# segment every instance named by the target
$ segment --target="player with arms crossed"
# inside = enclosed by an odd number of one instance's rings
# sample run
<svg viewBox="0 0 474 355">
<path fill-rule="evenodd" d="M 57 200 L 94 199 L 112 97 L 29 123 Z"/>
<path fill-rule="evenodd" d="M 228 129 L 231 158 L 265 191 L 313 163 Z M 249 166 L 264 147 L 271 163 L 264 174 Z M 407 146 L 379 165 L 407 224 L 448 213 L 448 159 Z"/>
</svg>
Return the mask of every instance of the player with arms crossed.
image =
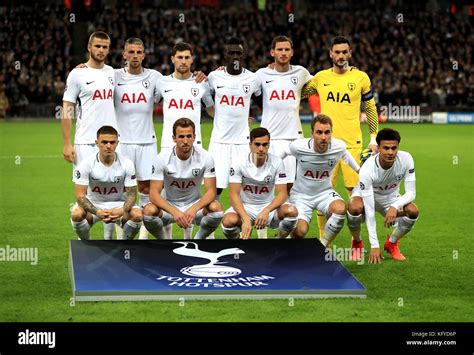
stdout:
<svg viewBox="0 0 474 355">
<path fill-rule="evenodd" d="M 150 190 L 150 198 L 151 202 L 144 207 L 144 222 L 149 232 L 159 239 L 164 239 L 163 226 L 175 222 L 182 228 L 187 228 L 193 223 L 200 227 L 194 239 L 205 239 L 218 227 L 223 215 L 222 208 L 219 202 L 215 201 L 216 193 L 215 170 L 213 158 L 208 152 L 194 144 L 195 138 L 195 126 L 192 120 L 185 118 L 180 118 L 173 124 L 173 137 L 175 144 L 174 148 L 161 152 L 155 159 L 152 167 L 153 171 Z M 203 180 L 206 192 L 201 196 L 200 187 Z M 166 194 L 166 200 L 161 194 L 163 189 Z"/>
<path fill-rule="evenodd" d="M 104 126 L 97 131 L 97 138 L 96 142 L 99 152 L 86 157 L 74 170 L 75 191 L 77 202 L 72 208 L 71 221 L 73 229 L 80 239 L 90 239 L 89 231 L 92 225 L 101 220 L 105 223 L 121 223 L 124 239 L 133 239 L 139 231 L 142 220 L 142 214 L 140 208 L 135 205 L 137 194 L 137 185 L 134 167 L 132 162 L 116 152 L 118 141 L 118 134 L 114 127 Z"/>
<path fill-rule="evenodd" d="M 332 121 L 328 116 L 320 114 L 311 121 L 311 130 L 312 138 L 296 140 L 290 144 L 286 153 L 295 156 L 297 161 L 297 170 L 295 182 L 291 191 L 290 202 L 294 204 L 299 212 L 297 225 L 291 236 L 295 238 L 304 238 L 308 231 L 313 211 L 317 210 L 323 212 L 328 218 L 321 240 L 322 244 L 326 246 L 333 241 L 342 228 L 345 220 L 346 206 L 344 201 L 331 185 L 331 176 L 339 160 L 343 160 L 355 171 L 359 171 L 359 166 L 346 148 L 345 143 L 341 140 L 332 138 Z"/>
<path fill-rule="evenodd" d="M 149 201 L 149 191 L 151 175 L 151 164 L 157 153 L 156 135 L 154 130 L 153 115 L 154 102 L 156 94 L 156 82 L 162 75 L 156 70 L 142 67 L 142 63 L 145 58 L 145 46 L 140 38 L 128 38 L 125 43 L 122 55 L 127 64 L 125 68 L 115 69 L 115 85 L 114 102 L 120 141 L 119 152 L 133 162 L 136 170 L 139 195 L 139 205 L 143 208 Z M 139 239 L 147 239 L 147 230 L 142 226 Z M 117 230 L 117 237 L 120 238 L 120 232 Z"/>
<path fill-rule="evenodd" d="M 251 72 L 243 67 L 244 50 L 242 42 L 235 38 L 231 38 L 226 44 L 224 50 L 224 56 L 226 63 L 224 70 L 217 70 L 210 73 L 208 79 L 211 90 L 214 94 L 215 110 L 214 122 L 209 147 L 209 153 L 214 157 L 214 161 L 219 162 L 216 166 L 217 193 L 218 197 L 228 185 L 230 167 L 234 160 L 249 153 L 249 114 L 252 95 L 261 96 L 261 84 L 255 73 Z"/>
<path fill-rule="evenodd" d="M 241 230 L 242 239 L 250 239 L 253 225 L 258 229 L 269 227 L 274 229 L 280 227 L 277 238 L 284 238 L 289 235 L 296 225 L 297 209 L 292 205 L 285 202 L 287 200 L 286 175 L 283 162 L 279 157 L 268 153 L 270 146 L 270 134 L 267 129 L 261 127 L 253 129 L 250 133 L 250 153 L 238 161 L 234 161 L 230 170 L 230 198 L 232 207 L 225 212 L 222 223 L 224 235 L 228 238 L 237 239 Z"/>
<path fill-rule="evenodd" d="M 390 229 L 398 219 L 397 226 L 391 235 L 389 234 L 384 246 L 385 251 L 391 254 L 393 260 L 406 260 L 398 248 L 399 240 L 412 229 L 419 215 L 419 210 L 413 202 L 416 197 L 414 160 L 408 152 L 398 150 L 401 138 L 399 133 L 393 129 L 385 128 L 378 132 L 376 139 L 379 153 L 368 158 L 362 166 L 359 172 L 359 183 L 354 190 L 348 206 L 348 225 L 354 240 L 360 240 L 360 226 L 365 217 L 371 246 L 369 257 L 369 263 L 381 263 L 382 256 L 376 231 L 375 211 L 379 211 L 384 217 L 384 225 Z M 400 195 L 400 183 L 404 180 L 405 194 Z"/>
<path fill-rule="evenodd" d="M 312 80 L 303 90 L 302 97 L 307 97 L 317 92 L 320 98 L 321 106 L 321 113 L 328 115 L 333 120 L 333 130 L 332 137 L 345 141 L 348 151 L 360 165 L 360 155 L 362 148 L 362 134 L 360 126 L 361 102 L 364 106 L 371 138 L 368 147 L 374 152 L 378 151 L 375 139 L 378 129 L 378 116 L 370 80 L 368 74 L 348 64 L 352 54 L 350 43 L 346 37 L 338 36 L 332 40 L 329 53 L 333 66 L 328 69 L 319 71 Z M 343 176 L 344 184 L 349 196 L 358 180 L 358 176 L 345 162 L 338 162 L 332 177 L 332 186 L 336 186 L 340 169 Z M 325 216 L 319 213 L 318 220 L 321 236 L 326 221 Z M 363 244 L 353 240 L 351 248 L 362 250 Z"/>
</svg>

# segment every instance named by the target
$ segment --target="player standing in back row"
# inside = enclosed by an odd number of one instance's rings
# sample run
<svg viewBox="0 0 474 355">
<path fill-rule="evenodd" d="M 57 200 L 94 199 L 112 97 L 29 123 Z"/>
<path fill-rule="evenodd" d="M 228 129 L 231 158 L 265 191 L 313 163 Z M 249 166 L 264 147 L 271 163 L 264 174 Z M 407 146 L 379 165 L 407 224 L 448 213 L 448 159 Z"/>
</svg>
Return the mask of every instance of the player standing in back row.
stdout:
<svg viewBox="0 0 474 355">
<path fill-rule="evenodd" d="M 375 139 L 378 129 L 378 117 L 373 93 L 370 80 L 367 74 L 348 64 L 352 54 L 349 40 L 341 35 L 333 39 L 329 52 L 333 66 L 328 69 L 319 71 L 303 90 L 302 97 L 307 97 L 317 92 L 320 98 L 321 106 L 321 113 L 331 117 L 333 124 L 333 130 L 332 137 L 345 141 L 348 151 L 360 165 L 360 155 L 362 148 L 362 135 L 360 126 L 361 102 L 364 105 L 371 138 L 368 146 L 373 152 L 377 152 L 377 145 Z M 340 169 L 343 176 L 344 184 L 349 196 L 358 180 L 358 175 L 345 162 L 338 162 L 332 177 L 332 186 L 336 186 Z M 319 213 L 318 220 L 321 237 L 323 233 L 326 220 L 324 216 Z M 363 246 L 362 242 L 352 241 L 352 248 L 362 250 Z"/>
<path fill-rule="evenodd" d="M 304 137 L 299 114 L 301 97 L 301 91 L 304 85 L 309 82 L 312 78 L 310 74 L 304 67 L 297 65 L 291 65 L 290 62 L 293 55 L 293 43 L 291 39 L 285 36 L 277 36 L 272 41 L 270 54 L 274 59 L 274 66 L 259 69 L 256 73 L 260 80 L 262 87 L 262 97 L 263 105 L 261 126 L 265 128 L 270 132 L 271 138 L 270 153 L 280 157 L 290 143 L 296 139 Z M 288 156 L 283 160 L 287 178 L 287 188 L 288 196 L 294 182 L 296 173 L 296 159 L 292 156 Z M 258 230 L 259 238 L 266 238 L 266 230 Z"/>
<path fill-rule="evenodd" d="M 234 37 L 225 44 L 224 55 L 226 63 L 224 70 L 217 70 L 210 73 L 208 78 L 211 89 L 214 94 L 215 110 L 214 122 L 209 147 L 209 152 L 214 158 L 216 165 L 217 195 L 220 196 L 222 190 L 228 186 L 230 166 L 234 160 L 249 153 L 249 137 L 250 133 L 248 121 L 252 95 L 260 96 L 261 92 L 260 82 L 256 74 L 242 67 L 244 55 L 243 43 Z"/>
<path fill-rule="evenodd" d="M 74 164 L 75 169 L 87 156 L 97 152 L 97 147 L 95 143 L 97 130 L 103 126 L 110 126 L 117 128 L 114 104 L 114 69 L 104 63 L 109 52 L 110 46 L 110 38 L 106 33 L 99 31 L 91 34 L 87 47 L 90 56 L 83 69 L 76 68 L 71 71 L 67 79 L 63 100 L 63 105 L 61 121 L 63 141 L 63 155 L 65 160 Z M 72 121 L 75 117 L 77 119 L 73 147 L 71 139 L 71 133 Z M 107 233 L 104 225 L 104 239 L 111 239 L 112 233 Z"/>
<path fill-rule="evenodd" d="M 142 63 L 145 58 L 145 50 L 144 43 L 138 38 L 128 38 L 124 44 L 123 57 L 127 64 L 124 68 L 115 69 L 115 85 L 114 102 L 120 141 L 119 152 L 133 162 L 136 171 L 139 195 L 139 205 L 143 208 L 149 201 L 149 191 L 151 175 L 151 164 L 157 153 L 156 137 L 153 120 L 153 112 L 157 81 L 163 75 L 155 70 L 142 67 Z M 147 239 L 147 230 L 143 227 L 140 233 L 140 239 Z M 116 232 L 118 239 L 120 233 Z"/>
<path fill-rule="evenodd" d="M 203 80 L 204 75 L 200 72 L 194 74 L 191 70 L 193 62 L 193 51 L 191 45 L 184 42 L 180 42 L 173 46 L 171 60 L 174 67 L 174 72 L 170 75 L 161 77 L 157 85 L 157 91 L 155 101 L 163 100 L 163 126 L 161 140 L 161 147 L 160 152 L 174 147 L 172 127 L 174 123 L 181 117 L 186 117 L 190 119 L 194 122 L 196 131 L 196 144 L 202 147 L 201 128 L 201 121 L 202 103 L 204 103 L 207 112 L 212 118 L 214 115 L 214 106 L 208 82 Z M 166 238 L 172 239 L 172 223 L 165 228 Z M 185 232 L 184 239 L 191 239 L 192 231 L 192 224 Z M 214 239 L 213 234 L 210 238 Z"/>
</svg>

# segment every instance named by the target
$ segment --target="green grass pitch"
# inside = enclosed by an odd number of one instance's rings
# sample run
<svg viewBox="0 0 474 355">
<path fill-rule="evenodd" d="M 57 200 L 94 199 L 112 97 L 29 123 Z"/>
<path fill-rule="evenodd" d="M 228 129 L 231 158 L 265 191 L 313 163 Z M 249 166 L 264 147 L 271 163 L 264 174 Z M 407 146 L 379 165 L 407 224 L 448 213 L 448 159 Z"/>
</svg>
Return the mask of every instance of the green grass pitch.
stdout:
<svg viewBox="0 0 474 355">
<path fill-rule="evenodd" d="M 78 303 L 71 305 L 71 285 L 68 272 L 68 242 L 75 238 L 69 223 L 69 205 L 74 199 L 70 165 L 63 160 L 60 122 L 0 122 L 0 247 L 37 247 L 39 251 L 38 263 L 0 261 L 0 321 L 53 321 L 64 322 L 87 321 L 299 321 L 307 322 L 386 321 L 474 321 L 474 263 L 471 256 L 473 243 L 473 221 L 472 214 L 474 160 L 472 147 L 473 125 L 384 124 L 399 130 L 402 136 L 401 149 L 411 152 L 415 160 L 417 179 L 417 193 L 416 202 L 420 210 L 420 218 L 414 229 L 401 243 L 401 248 L 408 259 L 404 262 L 393 262 L 387 254 L 381 265 L 358 265 L 354 262 L 343 263 L 368 289 L 368 299 L 338 299 L 290 300 L 186 301 L 183 306 L 176 302 L 118 302 Z M 339 247 L 350 247 L 350 234 L 345 226 L 335 242 Z M 382 244 L 387 232 L 378 217 L 378 231 Z M 203 137 L 209 137 L 212 125 L 207 123 L 203 125 Z M 314 219 L 308 237 L 317 236 L 316 219 Z M 95 239 L 102 238 L 102 229 L 96 226 L 92 233 Z M 229 204 L 226 193 L 222 203 L 226 208 Z M 364 243 L 368 246 L 368 236 L 363 232 Z M 223 238 L 219 228 L 215 237 Z M 156 125 L 157 132 L 161 134 L 161 125 Z M 310 128 L 305 124 L 306 137 Z M 181 237 L 183 232 L 177 231 L 176 235 Z M 367 135 L 367 126 L 362 131 Z"/>
</svg>

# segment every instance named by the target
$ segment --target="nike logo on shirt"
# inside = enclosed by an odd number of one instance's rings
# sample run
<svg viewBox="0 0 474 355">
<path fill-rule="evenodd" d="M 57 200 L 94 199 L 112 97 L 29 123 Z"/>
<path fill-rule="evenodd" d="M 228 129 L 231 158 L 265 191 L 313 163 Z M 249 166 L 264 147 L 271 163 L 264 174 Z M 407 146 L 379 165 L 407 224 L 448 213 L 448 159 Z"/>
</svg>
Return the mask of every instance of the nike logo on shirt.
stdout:
<svg viewBox="0 0 474 355">
<path fill-rule="evenodd" d="M 91 82 L 86 82 L 87 86 L 88 85 L 94 82 L 95 81 L 89 81 Z"/>
</svg>

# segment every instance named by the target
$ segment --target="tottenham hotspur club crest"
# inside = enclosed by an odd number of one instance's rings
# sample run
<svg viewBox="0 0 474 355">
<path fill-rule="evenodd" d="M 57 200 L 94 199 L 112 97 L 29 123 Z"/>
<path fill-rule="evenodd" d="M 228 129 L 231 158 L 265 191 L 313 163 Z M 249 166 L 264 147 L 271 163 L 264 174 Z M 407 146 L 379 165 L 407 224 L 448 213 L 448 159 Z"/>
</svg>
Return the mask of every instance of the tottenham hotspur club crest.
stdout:
<svg viewBox="0 0 474 355">
<path fill-rule="evenodd" d="M 197 96 L 199 93 L 199 89 L 197 88 L 191 88 L 191 92 L 194 97 L 198 97 Z"/>
<path fill-rule="evenodd" d="M 264 180 L 266 184 L 267 183 L 270 183 L 272 179 L 273 178 L 269 175 L 267 176 L 266 176 Z"/>
<path fill-rule="evenodd" d="M 147 89 L 150 85 L 150 81 L 147 79 L 146 79 L 142 81 L 142 85 L 145 86 L 143 87 Z"/>
<path fill-rule="evenodd" d="M 186 275 L 196 277 L 229 277 L 238 275 L 242 272 L 240 269 L 230 266 L 224 266 L 227 262 L 218 260 L 223 257 L 233 255 L 234 257 L 239 254 L 246 254 L 241 248 L 229 248 L 221 250 L 217 252 L 211 252 L 200 250 L 198 244 L 193 242 L 175 242 L 172 244 L 180 244 L 183 246 L 173 249 L 173 253 L 183 256 L 190 257 L 194 260 L 197 258 L 208 260 L 208 263 L 189 266 L 183 268 L 179 271 Z"/>
<path fill-rule="evenodd" d="M 334 159 L 328 159 L 328 164 L 331 168 L 332 167 L 335 165 L 336 160 Z"/>
<path fill-rule="evenodd" d="M 291 77 L 291 82 L 295 85 L 297 85 L 298 81 L 298 78 L 296 77 Z"/>
<path fill-rule="evenodd" d="M 115 176 L 114 181 L 114 183 L 119 183 L 121 179 L 121 177 L 119 176 Z"/>
<path fill-rule="evenodd" d="M 195 169 L 192 169 L 192 175 L 195 177 L 199 176 L 200 170 L 199 168 Z"/>
<path fill-rule="evenodd" d="M 114 82 L 113 77 L 108 77 L 109 82 L 113 85 L 114 85 Z"/>
<path fill-rule="evenodd" d="M 243 84 L 243 90 L 245 94 L 249 93 L 250 91 L 250 85 L 246 84 Z"/>
</svg>

